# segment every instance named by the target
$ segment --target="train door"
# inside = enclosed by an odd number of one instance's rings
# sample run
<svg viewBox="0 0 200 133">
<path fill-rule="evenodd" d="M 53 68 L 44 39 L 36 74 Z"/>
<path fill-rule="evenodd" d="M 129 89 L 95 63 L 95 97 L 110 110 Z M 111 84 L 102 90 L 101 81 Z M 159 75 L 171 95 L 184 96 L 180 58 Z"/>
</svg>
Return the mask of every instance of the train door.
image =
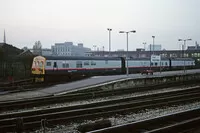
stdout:
<svg viewBox="0 0 200 133">
<path fill-rule="evenodd" d="M 172 62 L 170 58 L 169 61 L 169 70 L 172 70 Z"/>
<path fill-rule="evenodd" d="M 125 65 L 126 61 L 125 63 L 125 58 L 121 57 L 121 70 L 122 74 L 125 74 L 126 73 L 126 69 Z"/>
<path fill-rule="evenodd" d="M 53 70 L 58 70 L 57 62 L 54 62 L 53 65 Z"/>
</svg>

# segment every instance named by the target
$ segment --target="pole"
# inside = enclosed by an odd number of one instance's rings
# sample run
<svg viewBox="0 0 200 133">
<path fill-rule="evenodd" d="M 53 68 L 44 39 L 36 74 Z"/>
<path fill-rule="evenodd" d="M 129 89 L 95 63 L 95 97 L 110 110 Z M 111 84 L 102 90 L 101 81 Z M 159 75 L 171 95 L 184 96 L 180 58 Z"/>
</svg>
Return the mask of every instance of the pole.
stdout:
<svg viewBox="0 0 200 133">
<path fill-rule="evenodd" d="M 160 74 L 161 72 L 161 54 L 160 56 Z"/>
<path fill-rule="evenodd" d="M 146 42 L 142 43 L 144 44 L 144 51 L 146 51 Z"/>
<path fill-rule="evenodd" d="M 128 66 L 129 68 L 128 63 L 128 34 L 129 32 L 132 33 L 130 32 L 135 33 L 137 31 L 133 30 L 131 31 L 126 31 L 128 32 L 123 31 L 119 31 L 119 33 L 126 33 L 127 39 L 127 48 L 126 61 L 126 71 L 127 77 L 129 73 L 129 69 Z"/>
<path fill-rule="evenodd" d="M 185 74 L 185 69 L 186 71 L 185 66 L 185 50 L 186 40 L 184 40 L 183 50 L 183 54 L 184 64 L 184 72 Z"/>
<path fill-rule="evenodd" d="M 184 63 L 183 67 L 184 73 L 186 72 L 185 59 L 185 53 L 186 41 L 191 41 L 193 39 L 178 39 L 178 41 L 183 41 L 184 43 L 182 46 L 182 58 Z"/>
<path fill-rule="evenodd" d="M 104 55 L 104 45 L 103 47 L 103 57 Z"/>
<path fill-rule="evenodd" d="M 150 71 L 151 69 L 151 43 L 150 45 Z"/>
<path fill-rule="evenodd" d="M 111 33 L 112 29 L 108 28 L 107 29 L 109 32 L 109 56 L 111 56 Z"/>
<path fill-rule="evenodd" d="M 154 42 L 155 36 L 152 36 L 153 40 L 153 56 L 154 54 Z"/>
<path fill-rule="evenodd" d="M 153 56 L 154 54 L 154 35 L 153 37 Z"/>
<path fill-rule="evenodd" d="M 128 62 L 128 32 L 126 32 L 127 36 L 127 58 L 126 56 L 127 68 L 126 69 L 127 71 L 126 72 L 128 77 L 129 73 Z"/>
<path fill-rule="evenodd" d="M 111 34 L 109 29 L 109 56 L 110 56 L 111 46 L 111 35 L 110 34 Z"/>
</svg>

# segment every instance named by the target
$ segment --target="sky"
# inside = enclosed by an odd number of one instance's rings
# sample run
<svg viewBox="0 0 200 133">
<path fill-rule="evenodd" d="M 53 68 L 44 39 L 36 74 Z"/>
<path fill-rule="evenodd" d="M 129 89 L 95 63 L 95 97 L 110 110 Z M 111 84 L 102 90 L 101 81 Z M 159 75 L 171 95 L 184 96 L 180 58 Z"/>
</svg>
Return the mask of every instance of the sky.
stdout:
<svg viewBox="0 0 200 133">
<path fill-rule="evenodd" d="M 3 42 L 3 33 L 5 28 L 7 43 L 11 44 L 19 48 L 27 47 L 31 49 L 36 41 L 40 40 L 43 48 L 49 48 L 56 43 L 68 42 L 83 43 L 85 47 L 93 48 L 95 44 L 101 51 L 104 46 L 104 50 L 108 50 L 109 46 L 109 36 L 107 28 L 112 28 L 111 35 L 111 50 L 115 51 L 119 49 L 126 49 L 126 34 L 119 33 L 119 31 L 127 31 L 136 30 L 136 33 L 129 33 L 129 50 L 134 50 L 137 48 L 144 48 L 143 42 L 147 43 L 146 47 L 153 42 L 152 36 L 155 36 L 155 44 L 161 44 L 163 49 L 171 50 L 172 49 L 179 49 L 182 42 L 178 42 L 178 39 L 186 39 L 190 38 L 193 40 L 186 43 L 190 46 L 195 45 L 195 41 L 200 42 L 200 0 L 0 0 L 0 42 Z"/>
</svg>

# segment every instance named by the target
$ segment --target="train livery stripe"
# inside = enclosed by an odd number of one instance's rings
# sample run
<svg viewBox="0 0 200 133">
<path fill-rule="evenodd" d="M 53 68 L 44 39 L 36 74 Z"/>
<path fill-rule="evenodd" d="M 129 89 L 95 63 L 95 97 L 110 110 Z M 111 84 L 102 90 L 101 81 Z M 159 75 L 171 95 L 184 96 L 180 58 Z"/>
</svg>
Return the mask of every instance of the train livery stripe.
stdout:
<svg viewBox="0 0 200 133">
<path fill-rule="evenodd" d="M 117 69 L 121 69 L 121 67 L 114 67 L 110 68 L 53 68 L 55 69 L 51 68 L 47 68 L 49 69 L 46 68 L 45 70 L 110 70 Z M 131 68 L 149 68 L 149 66 L 141 66 L 139 67 L 128 67 Z M 152 68 L 160 68 L 160 66 L 152 66 Z M 162 66 L 162 68 L 166 68 L 169 66 Z"/>
</svg>

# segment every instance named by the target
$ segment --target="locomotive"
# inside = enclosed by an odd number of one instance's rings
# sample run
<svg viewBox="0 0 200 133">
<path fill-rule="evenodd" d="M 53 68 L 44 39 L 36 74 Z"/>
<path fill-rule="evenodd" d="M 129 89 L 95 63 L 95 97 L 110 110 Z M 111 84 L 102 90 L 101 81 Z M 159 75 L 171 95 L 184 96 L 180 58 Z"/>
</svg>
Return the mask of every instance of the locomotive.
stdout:
<svg viewBox="0 0 200 133">
<path fill-rule="evenodd" d="M 126 67 L 127 63 L 125 58 L 123 57 L 86 57 L 66 56 L 37 56 L 33 58 L 32 69 L 32 75 L 35 77 L 36 81 L 50 81 L 68 79 L 75 77 L 86 75 L 90 75 L 91 76 L 96 75 L 125 74 L 126 70 Z M 187 67 L 191 67 L 195 66 L 195 62 L 193 59 L 189 58 L 163 58 L 159 61 L 150 62 L 150 58 L 130 58 L 129 57 L 128 62 L 129 73 L 136 73 L 141 71 L 145 69 L 149 69 L 151 67 L 152 70 L 158 70 L 162 67 L 162 70 L 168 70 L 179 69 L 183 67 L 183 66 Z"/>
</svg>

